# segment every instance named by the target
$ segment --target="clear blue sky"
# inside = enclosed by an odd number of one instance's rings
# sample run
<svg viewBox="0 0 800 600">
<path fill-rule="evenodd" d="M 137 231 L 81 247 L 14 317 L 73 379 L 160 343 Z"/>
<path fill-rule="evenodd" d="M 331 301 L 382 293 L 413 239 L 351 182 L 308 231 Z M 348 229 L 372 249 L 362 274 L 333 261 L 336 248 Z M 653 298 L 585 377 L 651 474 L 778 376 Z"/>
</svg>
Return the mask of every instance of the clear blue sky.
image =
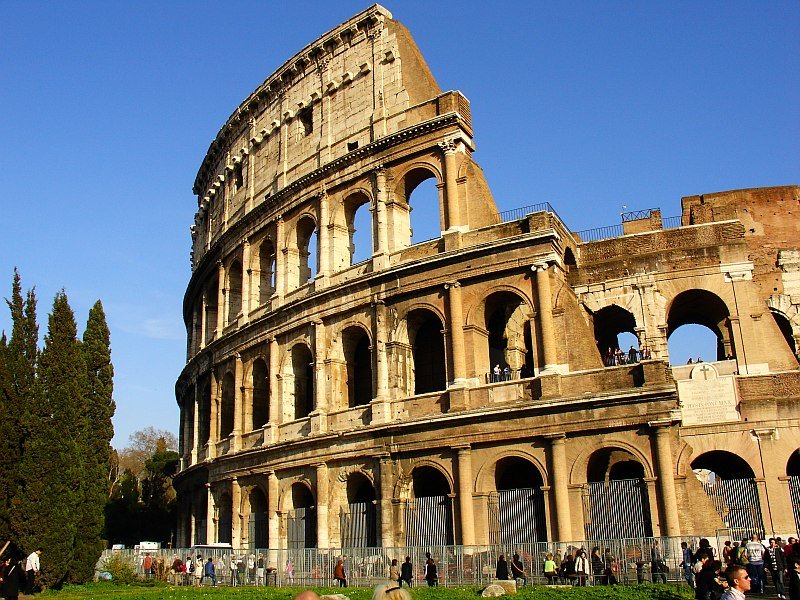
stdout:
<svg viewBox="0 0 800 600">
<path fill-rule="evenodd" d="M 117 408 L 115 445 L 124 445 L 131 431 L 150 425 L 178 432 L 174 384 L 186 358 L 181 302 L 189 276 L 190 226 L 197 204 L 190 187 L 210 141 L 237 105 L 274 70 L 306 44 L 367 6 L 364 2 L 307 0 L 303 2 L 39 2 L 2 0 L 0 12 L 0 296 L 9 296 L 13 266 L 20 268 L 25 286 L 37 286 L 42 330 L 55 292 L 65 287 L 82 329 L 91 303 L 102 298 L 111 325 Z M 460 89 L 471 101 L 478 154 L 500 210 L 549 200 L 573 230 L 618 223 L 621 209 L 661 207 L 665 216 L 678 215 L 680 196 L 738 188 L 799 183 L 800 97 L 800 2 L 479 2 L 388 1 L 385 6 L 410 29 L 442 89 Z M 0 312 L 0 328 L 10 328 L 6 310 Z"/>
</svg>

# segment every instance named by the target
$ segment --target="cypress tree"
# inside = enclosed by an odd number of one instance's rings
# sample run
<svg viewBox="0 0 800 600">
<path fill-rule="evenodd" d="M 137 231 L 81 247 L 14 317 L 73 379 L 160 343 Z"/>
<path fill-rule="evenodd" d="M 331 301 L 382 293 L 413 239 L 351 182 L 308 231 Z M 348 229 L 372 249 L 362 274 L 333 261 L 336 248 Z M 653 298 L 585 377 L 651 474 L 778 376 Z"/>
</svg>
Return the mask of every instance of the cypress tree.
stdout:
<svg viewBox="0 0 800 600">
<path fill-rule="evenodd" d="M 38 547 L 43 547 L 41 581 L 47 586 L 59 585 L 69 577 L 74 555 L 79 516 L 83 512 L 82 482 L 84 478 L 84 457 L 80 441 L 85 426 L 83 420 L 83 400 L 87 387 L 87 373 L 74 316 L 64 291 L 56 293 L 38 369 L 41 392 L 28 401 L 30 424 L 29 436 L 25 442 L 21 466 L 22 483 L 12 516 L 19 543 L 27 553 Z"/>
<path fill-rule="evenodd" d="M 16 490 L 16 472 L 19 448 L 15 442 L 19 439 L 16 431 L 18 424 L 13 422 L 13 418 L 7 418 L 14 410 L 14 406 L 10 372 L 8 368 L 8 351 L 6 337 L 4 333 L 0 338 L 0 416 L 0 470 L 0 540 L 7 540 L 11 538 L 10 504 Z"/>
<path fill-rule="evenodd" d="M 101 539 L 104 517 L 104 508 L 109 496 L 110 443 L 114 433 L 112 419 L 115 408 L 113 397 L 113 366 L 111 362 L 110 335 L 101 301 L 97 301 L 90 311 L 83 339 L 82 350 L 86 373 L 86 384 L 81 417 L 80 451 L 84 459 L 83 478 L 81 482 L 81 509 L 78 515 L 74 558 L 69 578 L 73 583 L 91 580 L 96 562 L 102 552 L 104 545 Z"/>
</svg>

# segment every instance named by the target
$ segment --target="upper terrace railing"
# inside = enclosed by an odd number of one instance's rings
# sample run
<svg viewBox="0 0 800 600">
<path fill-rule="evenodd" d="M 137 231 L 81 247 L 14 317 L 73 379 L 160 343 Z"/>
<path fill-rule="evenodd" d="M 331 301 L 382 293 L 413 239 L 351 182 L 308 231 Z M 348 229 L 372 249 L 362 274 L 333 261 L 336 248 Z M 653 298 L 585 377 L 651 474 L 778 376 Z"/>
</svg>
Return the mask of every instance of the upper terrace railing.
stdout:
<svg viewBox="0 0 800 600">
<path fill-rule="evenodd" d="M 618 237 L 624 235 L 624 228 L 622 223 L 619 224 L 589 229 L 574 232 L 584 242 L 593 242 Z M 674 216 L 670 217 L 662 218 L 662 230 L 677 228 L 682 226 L 682 216 Z M 625 219 L 626 215 L 631 215 L 637 213 L 641 213 L 645 216 L 639 218 L 647 218 L 652 209 L 648 209 L 644 211 L 635 211 L 635 213 L 627 213 L 622 215 L 623 222 L 627 222 Z"/>
<path fill-rule="evenodd" d="M 545 202 L 516 208 L 505 211 L 499 213 L 502 222 L 506 222 L 521 219 L 527 215 L 532 213 L 545 211 L 557 214 L 549 202 Z"/>
</svg>

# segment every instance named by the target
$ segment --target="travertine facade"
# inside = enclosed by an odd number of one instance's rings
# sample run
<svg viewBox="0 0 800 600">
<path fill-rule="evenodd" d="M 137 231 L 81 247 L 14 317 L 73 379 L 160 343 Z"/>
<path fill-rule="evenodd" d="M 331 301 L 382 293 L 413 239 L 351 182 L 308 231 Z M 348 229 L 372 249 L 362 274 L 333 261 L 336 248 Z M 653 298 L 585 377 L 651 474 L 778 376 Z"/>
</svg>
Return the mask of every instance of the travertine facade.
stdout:
<svg viewBox="0 0 800 600">
<path fill-rule="evenodd" d="M 175 387 L 181 411 L 180 545 L 223 539 L 241 547 L 271 547 L 430 544 L 435 540 L 412 524 L 449 514 L 441 542 L 480 546 L 504 538 L 502 511 L 515 505 L 537 523 L 523 538 L 566 540 L 624 532 L 618 522 L 598 514 L 600 486 L 619 482 L 619 500 L 635 506 L 641 535 L 675 535 L 751 525 L 783 533 L 797 530 L 790 491 L 800 473 L 800 374 L 796 352 L 800 344 L 800 187 L 763 188 L 683 198 L 682 226 L 664 229 L 658 210 L 628 217 L 616 237 L 595 241 L 570 231 L 549 206 L 529 207 L 514 218 L 499 213 L 473 154 L 469 101 L 457 91 L 441 92 L 409 34 L 383 7 L 372 6 L 298 52 L 241 104 L 213 141 L 194 184 L 199 207 L 193 227 L 193 273 L 184 301 L 189 360 Z M 669 367 L 667 337 L 687 322 L 708 326 L 719 339 L 718 360 L 696 366 Z M 429 177 L 438 183 L 441 238 L 411 246 L 413 190 Z M 604 367 L 604 353 L 621 332 L 633 332 L 652 355 L 637 364 Z M 732 515 L 731 493 L 699 482 L 711 470 L 719 479 L 744 481 L 742 495 L 758 516 Z M 373 249 L 369 260 L 354 264 L 354 225 L 358 211 L 370 211 Z M 357 507 L 372 524 L 353 531 Z M 514 500 L 514 489 L 531 490 L 524 500 Z M 509 374 L 494 374 L 494 365 L 508 366 Z"/>
</svg>

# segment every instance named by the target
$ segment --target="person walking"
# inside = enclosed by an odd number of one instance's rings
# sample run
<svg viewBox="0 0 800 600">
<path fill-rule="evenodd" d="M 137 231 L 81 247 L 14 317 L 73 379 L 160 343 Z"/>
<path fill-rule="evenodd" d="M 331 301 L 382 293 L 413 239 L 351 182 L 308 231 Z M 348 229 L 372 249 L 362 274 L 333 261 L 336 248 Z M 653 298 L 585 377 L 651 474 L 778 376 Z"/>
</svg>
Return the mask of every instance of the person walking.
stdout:
<svg viewBox="0 0 800 600">
<path fill-rule="evenodd" d="M 336 564 L 334 568 L 334 578 L 337 582 L 339 587 L 347 587 L 347 584 L 345 570 L 343 560 L 339 559 Z"/>
<path fill-rule="evenodd" d="M 432 558 L 430 552 L 427 552 L 426 555 L 425 574 L 425 578 L 427 582 L 429 587 L 434 587 L 438 586 L 438 575 L 437 566 L 435 562 Z"/>
<path fill-rule="evenodd" d="M 690 587 L 694 588 L 694 574 L 692 570 L 694 553 L 692 551 L 689 547 L 687 541 L 681 542 L 682 560 L 679 566 L 683 569 L 684 578 Z"/>
<path fill-rule="evenodd" d="M 778 544 L 776 538 L 769 538 L 769 546 L 764 554 L 764 563 L 766 567 L 770 572 L 779 599 L 783 600 L 786 598 L 784 580 L 784 574 L 786 567 L 784 553 Z"/>
<path fill-rule="evenodd" d="M 204 570 L 204 578 L 210 578 L 214 587 L 217 587 L 217 583 L 215 566 L 212 557 L 209 557 L 205 565 Z"/>
<path fill-rule="evenodd" d="M 800 600 L 800 563 L 791 562 L 793 563 L 789 563 L 789 567 L 787 571 L 789 595 L 789 600 Z"/>
<path fill-rule="evenodd" d="M 21 562 L 14 562 L 9 559 L 5 561 L 0 563 L 0 597 L 9 600 L 17 600 L 20 592 L 26 582 Z"/>
<path fill-rule="evenodd" d="M 497 562 L 496 569 L 496 573 L 495 577 L 499 580 L 508 580 L 509 571 L 508 570 L 508 565 L 506 560 L 504 554 L 500 554 Z"/>
<path fill-rule="evenodd" d="M 747 572 L 747 569 L 743 566 L 734 564 L 725 571 L 725 578 L 729 587 L 722 595 L 721 600 L 745 600 L 746 594 L 751 588 L 751 579 Z"/>
<path fill-rule="evenodd" d="M 293 584 L 294 576 L 294 568 L 292 560 L 288 559 L 286 563 L 286 567 L 285 572 L 286 572 L 287 580 L 291 586 Z"/>
<path fill-rule="evenodd" d="M 653 583 L 657 583 L 660 579 L 665 585 L 667 582 L 667 578 L 665 572 L 665 565 L 658 540 L 654 540 L 650 550 L 651 566 L 651 579 Z"/>
<path fill-rule="evenodd" d="M 402 588 L 402 583 L 405 582 L 409 588 L 412 587 L 413 572 L 413 568 L 410 556 L 406 556 L 404 562 L 401 567 L 400 576 L 400 580 L 399 584 Z"/>
<path fill-rule="evenodd" d="M 746 545 L 747 564 L 746 569 L 750 577 L 750 585 L 755 588 L 754 591 L 763 595 L 765 590 L 765 576 L 764 555 L 766 549 L 760 540 L 757 534 L 753 534 L 750 541 Z"/>
<path fill-rule="evenodd" d="M 35 583 L 35 579 L 40 570 L 40 556 L 42 553 L 42 547 L 35 549 L 27 558 L 25 567 L 26 575 L 26 581 L 25 592 L 28 596 L 34 594 Z"/>
</svg>

